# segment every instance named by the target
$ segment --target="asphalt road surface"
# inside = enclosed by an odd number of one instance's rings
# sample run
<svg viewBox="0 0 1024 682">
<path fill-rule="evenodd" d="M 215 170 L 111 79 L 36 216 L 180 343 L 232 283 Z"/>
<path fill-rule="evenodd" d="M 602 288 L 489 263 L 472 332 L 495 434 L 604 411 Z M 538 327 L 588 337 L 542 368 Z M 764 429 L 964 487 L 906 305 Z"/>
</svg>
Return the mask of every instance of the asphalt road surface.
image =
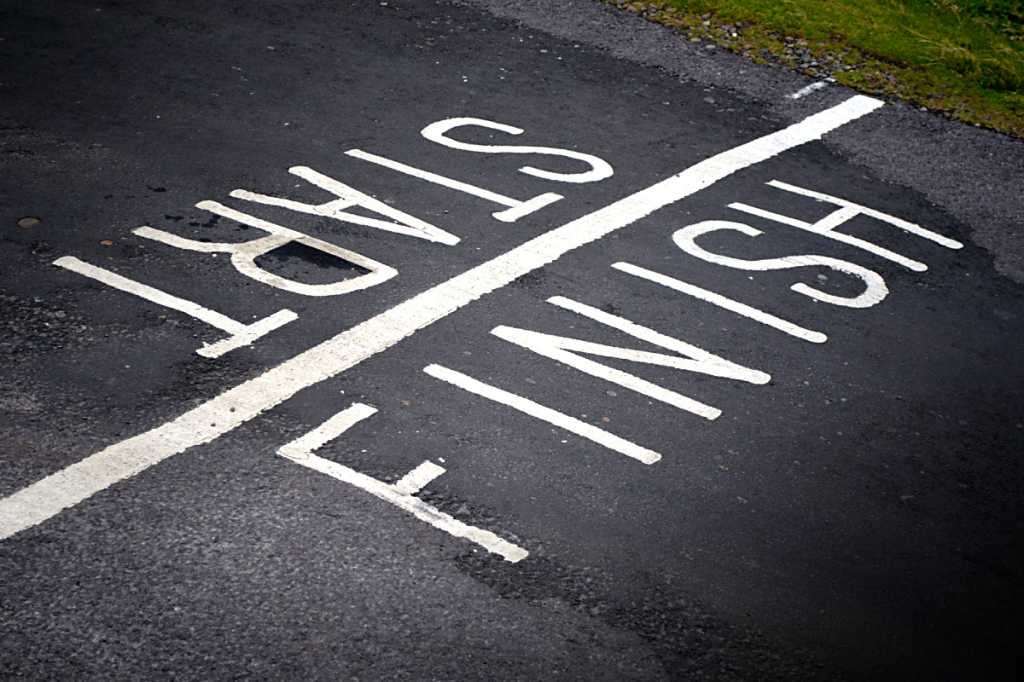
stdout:
<svg viewBox="0 0 1024 682">
<path fill-rule="evenodd" d="M 1022 600 L 1024 405 L 1024 144 L 1017 140 L 752 64 L 590 1 L 68 2 L 0 2 L 0 443 L 0 676 L 6 679 L 561 679 L 614 680 L 995 679 L 1017 666 Z"/>
</svg>

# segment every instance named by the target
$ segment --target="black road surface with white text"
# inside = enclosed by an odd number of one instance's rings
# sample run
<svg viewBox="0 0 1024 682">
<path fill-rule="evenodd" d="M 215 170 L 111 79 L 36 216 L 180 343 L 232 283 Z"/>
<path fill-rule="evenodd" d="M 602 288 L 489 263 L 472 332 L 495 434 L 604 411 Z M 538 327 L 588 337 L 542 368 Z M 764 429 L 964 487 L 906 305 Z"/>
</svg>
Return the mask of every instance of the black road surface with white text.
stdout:
<svg viewBox="0 0 1024 682">
<path fill-rule="evenodd" d="M 201 2 L 0 1 L 0 676 L 5 679 L 810 680 L 1010 678 L 1018 664 L 1024 542 L 1024 142 L 909 108 L 741 60 L 588 0 L 306 0 Z"/>
</svg>

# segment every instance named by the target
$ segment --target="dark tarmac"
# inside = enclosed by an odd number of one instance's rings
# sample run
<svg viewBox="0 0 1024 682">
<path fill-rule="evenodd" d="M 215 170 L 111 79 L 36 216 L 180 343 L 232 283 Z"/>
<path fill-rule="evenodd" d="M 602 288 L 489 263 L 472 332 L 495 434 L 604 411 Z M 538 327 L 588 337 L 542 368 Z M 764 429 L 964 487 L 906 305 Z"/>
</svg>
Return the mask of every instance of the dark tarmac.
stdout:
<svg viewBox="0 0 1024 682">
<path fill-rule="evenodd" d="M 1019 661 L 1024 543 L 1024 142 L 892 103 L 740 170 L 497 287 L 340 369 L 351 346 L 292 373 L 272 369 L 365 322 L 396 315 L 463 274 L 714 156 L 846 103 L 856 94 L 831 85 L 794 100 L 806 79 L 697 45 L 595 2 L 58 2 L 0 2 L 0 354 L 0 677 L 7 679 L 226 679 L 946 680 L 1010 678 Z M 204 244 L 247 242 L 268 234 L 195 204 L 215 201 L 398 271 L 384 282 L 338 295 L 312 296 L 245 276 L 226 253 L 193 252 L 132 233 L 143 225 Z M 392 484 L 426 460 L 446 470 L 414 496 L 460 524 L 487 531 L 529 554 L 517 563 L 446 532 L 357 487 L 279 456 L 278 451 L 355 403 L 378 411 L 315 451 L 324 459 Z M 678 358 L 684 355 L 609 325 L 610 316 L 632 322 L 771 378 L 762 383 L 576 351 L 601 377 L 502 338 L 494 330 L 511 328 Z M 218 358 L 195 352 L 230 335 L 203 321 L 53 264 L 68 256 L 248 324 L 288 309 L 298 318 Z M 459 240 L 381 229 L 367 203 L 345 209 L 356 222 L 231 195 L 239 189 L 314 205 L 335 198 L 288 169 L 309 167 Z M 963 244 L 953 249 L 861 212 L 835 229 L 927 266 L 924 270 L 735 207 L 740 203 L 811 224 L 841 206 L 768 185 L 772 180 L 847 200 Z M 423 372 L 440 364 L 661 455 L 651 464 Z M 256 257 L 255 266 L 283 281 L 326 286 L 367 276 L 373 269 L 295 242 Z M 61 511 L 56 501 L 74 487 L 59 472 L 128 441 L 141 458 L 169 453 Z M 815 343 L 610 266 L 624 262 L 700 287 L 828 337 Z M 507 223 L 493 216 L 509 206 L 345 153 L 357 149 L 520 201 L 552 192 L 563 197 Z M 285 383 L 305 372 L 313 377 L 276 402 L 256 388 L 223 415 L 179 430 L 196 445 L 177 449 L 166 425 L 279 375 Z M 480 153 L 424 138 L 426 125 L 452 118 L 484 119 L 524 132 L 464 124 L 446 135 L 465 144 L 546 147 L 550 153 Z M 742 223 L 761 235 L 719 229 L 695 240 L 720 262 L 680 249 L 680 230 L 706 221 Z M 39 522 L 22 522 L 26 488 L 55 509 Z M 884 301 L 849 308 L 869 288 L 864 269 L 885 281 Z M 667 391 L 721 411 L 714 420 L 668 403 Z M 579 182 L 597 158 L 614 169 L 610 177 Z M 597 311 L 589 318 L 556 304 L 565 298 Z"/>
</svg>

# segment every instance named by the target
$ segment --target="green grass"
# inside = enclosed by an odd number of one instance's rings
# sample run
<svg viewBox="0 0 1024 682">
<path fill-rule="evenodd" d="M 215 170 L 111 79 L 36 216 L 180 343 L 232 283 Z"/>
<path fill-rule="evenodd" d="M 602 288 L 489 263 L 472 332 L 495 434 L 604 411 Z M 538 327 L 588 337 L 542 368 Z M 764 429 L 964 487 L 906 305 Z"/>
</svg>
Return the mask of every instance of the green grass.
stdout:
<svg viewBox="0 0 1024 682">
<path fill-rule="evenodd" d="M 899 97 L 916 104 L 947 113 L 957 119 L 986 126 L 1024 137 L 1024 0 L 651 0 L 647 1 L 611 0 L 613 4 L 643 13 L 649 19 L 677 27 L 693 37 L 709 40 L 759 61 L 783 63 L 816 74 L 829 74 L 842 83 L 862 91 Z M 818 66 L 808 66 L 808 60 L 818 61 Z"/>
</svg>

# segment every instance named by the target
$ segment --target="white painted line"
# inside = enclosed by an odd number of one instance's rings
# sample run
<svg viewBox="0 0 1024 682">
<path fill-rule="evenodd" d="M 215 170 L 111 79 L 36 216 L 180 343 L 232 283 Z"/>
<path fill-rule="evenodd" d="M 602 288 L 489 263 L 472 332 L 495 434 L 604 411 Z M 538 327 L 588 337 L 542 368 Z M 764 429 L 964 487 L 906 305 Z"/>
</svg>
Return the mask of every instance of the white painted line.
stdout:
<svg viewBox="0 0 1024 682">
<path fill-rule="evenodd" d="M 787 96 L 790 98 L 796 100 L 812 93 L 815 91 L 825 87 L 829 83 L 826 81 L 818 81 L 802 88 L 796 92 Z"/>
<path fill-rule="evenodd" d="M 548 298 L 549 303 L 571 311 L 634 337 L 678 354 L 670 355 L 609 345 L 501 325 L 492 329 L 491 333 L 509 342 L 569 366 L 577 370 L 710 420 L 717 419 L 721 414 L 721 410 L 619 369 L 585 358 L 581 354 L 612 358 L 665 367 L 762 385 L 771 381 L 770 375 L 738 365 L 681 340 L 665 335 L 621 317 L 561 296 Z"/>
<path fill-rule="evenodd" d="M 289 172 L 334 195 L 335 199 L 319 204 L 310 204 L 288 199 L 270 196 L 240 189 L 232 190 L 230 196 L 252 202 L 279 207 L 308 214 L 327 217 L 342 221 L 424 239 L 449 245 L 457 244 L 460 240 L 456 236 L 372 197 L 354 188 L 305 166 L 294 166 Z M 390 219 L 383 220 L 345 211 L 355 205 Z"/>
<path fill-rule="evenodd" d="M 344 153 L 352 157 L 412 176 L 428 182 L 452 189 L 508 207 L 516 207 L 522 202 L 507 196 L 467 183 L 427 171 L 371 153 L 358 149 L 350 149 Z"/>
<path fill-rule="evenodd" d="M 298 319 L 298 315 L 291 310 L 283 309 L 267 317 L 261 319 L 247 326 L 245 330 L 232 336 L 210 344 L 206 344 L 195 352 L 201 356 L 211 358 L 218 358 L 231 351 L 244 346 L 251 345 L 254 341 L 294 320 Z"/>
<path fill-rule="evenodd" d="M 705 301 L 746 317 L 800 339 L 814 343 L 823 343 L 827 341 L 827 336 L 821 332 L 810 330 L 778 317 L 743 303 L 678 279 L 628 263 L 618 262 L 610 267 L 626 273 L 645 279 Z"/>
<path fill-rule="evenodd" d="M 751 271 L 769 271 L 808 267 L 824 266 L 859 279 L 863 282 L 866 290 L 854 297 L 837 296 L 800 282 L 792 285 L 789 289 L 811 298 L 834 305 L 855 308 L 866 308 L 876 305 L 885 299 L 889 292 L 884 278 L 876 272 L 852 262 L 820 255 L 801 255 L 753 260 L 748 260 L 712 253 L 697 244 L 697 238 L 710 233 L 721 231 L 734 231 L 754 238 L 764 233 L 744 223 L 718 220 L 707 220 L 681 228 L 673 234 L 673 241 L 683 251 L 701 260 L 737 269 Z"/>
<path fill-rule="evenodd" d="M 407 495 L 413 495 L 421 490 L 432 481 L 445 472 L 444 468 L 429 461 L 424 461 L 394 484 L 395 489 Z"/>
<path fill-rule="evenodd" d="M 534 238 L 493 259 L 437 285 L 341 333 L 157 427 L 107 447 L 0 500 L 0 540 L 46 520 L 110 486 L 190 448 L 210 442 L 309 387 L 337 375 L 485 295 L 551 263 L 563 255 L 644 218 L 660 208 L 691 195 L 743 169 L 811 141 L 884 105 L 880 100 L 859 95 L 787 127 L 704 160 L 664 180 Z"/>
<path fill-rule="evenodd" d="M 111 271 L 85 262 L 71 256 L 65 256 L 55 260 L 53 264 L 103 283 L 115 289 L 143 298 L 161 306 L 187 314 L 229 334 L 228 338 L 202 347 L 195 352 L 205 357 L 215 358 L 237 348 L 248 345 L 270 332 L 298 318 L 297 314 L 290 310 L 284 309 L 253 323 L 247 325 L 210 309 L 125 277 Z"/>
<path fill-rule="evenodd" d="M 538 195 L 530 199 L 521 202 L 516 206 L 500 211 L 492 213 L 492 217 L 502 222 L 512 223 L 522 217 L 534 212 L 563 198 L 562 195 L 550 192 Z"/>
<path fill-rule="evenodd" d="M 963 249 L 963 244 L 958 241 L 924 228 L 919 225 L 862 205 L 834 196 L 800 187 L 776 180 L 772 180 L 766 184 L 773 187 L 819 200 L 852 209 L 876 219 L 890 224 L 907 232 L 934 242 L 950 249 Z"/>
<path fill-rule="evenodd" d="M 550 171 L 529 166 L 521 167 L 520 172 L 542 179 L 570 183 L 584 183 L 600 181 L 613 175 L 613 168 L 604 160 L 592 155 L 565 149 L 524 145 L 487 145 L 462 142 L 447 136 L 448 132 L 456 128 L 467 126 L 477 126 L 499 131 L 514 135 L 521 135 L 525 130 L 510 125 L 473 117 L 461 117 L 442 120 L 430 124 L 421 130 L 421 135 L 425 138 L 449 148 L 480 153 L 503 154 L 552 155 L 581 161 L 590 166 L 590 170 L 583 172 L 567 173 Z"/>
<path fill-rule="evenodd" d="M 214 201 L 197 202 L 196 207 L 236 222 L 263 230 L 270 234 L 250 241 L 237 243 L 213 243 L 186 238 L 147 226 L 142 226 L 133 230 L 134 234 L 180 249 L 204 253 L 231 253 L 230 262 L 239 272 L 264 284 L 294 293 L 309 296 L 335 296 L 372 287 L 384 282 L 397 275 L 397 270 L 360 254 L 228 207 Z M 293 242 L 299 243 L 365 269 L 366 273 L 329 284 L 310 284 L 287 279 L 263 269 L 256 263 L 259 257 Z"/>
<path fill-rule="evenodd" d="M 927 265 L 857 237 L 835 231 L 835 227 L 848 221 L 860 213 L 858 209 L 845 207 L 831 213 L 820 221 L 811 223 L 738 202 L 729 203 L 729 208 L 808 231 L 859 248 L 896 263 L 916 272 L 927 271 Z"/>
<path fill-rule="evenodd" d="M 345 152 L 349 156 L 385 167 L 423 180 L 435 184 L 459 191 L 508 207 L 506 210 L 493 213 L 493 217 L 504 222 L 513 222 L 519 218 L 563 198 L 561 194 L 545 193 L 534 197 L 526 201 L 521 201 L 477 186 L 440 175 L 358 149 L 353 149 Z"/>
<path fill-rule="evenodd" d="M 713 376 L 762 385 L 771 382 L 771 377 L 766 372 L 746 368 L 679 339 L 671 337 L 594 307 L 560 296 L 548 298 L 547 302 L 604 324 L 644 341 L 673 351 L 689 359 L 685 360 L 674 358 L 664 366 L 685 369 Z M 608 356 L 629 359 L 632 351 L 627 354 L 616 353 Z M 639 352 L 643 355 L 661 355 Z M 653 364 L 663 364 L 656 360 Z"/>
<path fill-rule="evenodd" d="M 376 409 L 365 404 L 355 403 L 312 431 L 280 448 L 278 454 L 298 464 L 356 487 L 394 505 L 421 520 L 453 536 L 469 540 L 513 563 L 529 556 L 526 550 L 499 537 L 493 533 L 464 523 L 413 496 L 424 485 L 445 472 L 444 468 L 426 460 L 395 484 L 388 484 L 343 465 L 317 456 L 313 451 L 339 436 L 360 421 L 376 413 Z"/>
<path fill-rule="evenodd" d="M 279 454 L 288 457 L 296 457 L 318 449 L 340 436 L 358 423 L 377 413 L 377 408 L 361 403 L 355 403 L 348 408 L 334 415 L 321 425 L 279 449 Z"/>
<path fill-rule="evenodd" d="M 52 264 L 101 282 L 113 288 L 145 299 L 157 304 L 186 314 L 232 335 L 244 333 L 246 325 L 215 311 L 201 306 L 191 301 L 174 296 L 155 288 L 135 281 L 103 268 L 92 265 L 72 256 L 65 256 L 55 260 Z"/>
<path fill-rule="evenodd" d="M 480 396 L 512 408 L 535 418 L 540 419 L 614 451 L 649 465 L 661 460 L 661 455 L 602 429 L 526 398 L 501 389 L 440 365 L 433 364 L 424 368 L 424 373 Z"/>
</svg>

